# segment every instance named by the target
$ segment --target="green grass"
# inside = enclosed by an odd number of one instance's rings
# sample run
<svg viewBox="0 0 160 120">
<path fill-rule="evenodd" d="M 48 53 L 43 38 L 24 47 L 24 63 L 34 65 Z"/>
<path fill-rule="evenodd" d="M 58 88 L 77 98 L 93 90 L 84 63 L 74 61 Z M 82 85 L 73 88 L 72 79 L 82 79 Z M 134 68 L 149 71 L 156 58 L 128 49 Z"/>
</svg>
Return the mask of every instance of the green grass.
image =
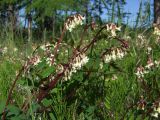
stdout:
<svg viewBox="0 0 160 120">
<path fill-rule="evenodd" d="M 8 108 L 10 111 L 7 117 L 10 119 L 23 119 L 32 120 L 40 118 L 43 120 L 53 119 L 54 120 L 87 120 L 114 120 L 126 119 L 130 120 L 137 119 L 137 120 L 146 119 L 147 120 L 152 118 L 148 110 L 152 107 L 153 103 L 159 99 L 159 89 L 160 85 L 159 78 L 159 67 L 155 70 L 151 71 L 149 75 L 145 77 L 146 86 L 138 79 L 135 74 L 136 68 L 140 65 L 146 65 L 147 60 L 147 56 L 146 52 L 148 46 L 151 46 L 153 49 L 151 56 L 154 60 L 159 60 L 160 56 L 159 52 L 160 48 L 158 44 L 155 43 L 156 38 L 149 30 L 144 34 L 147 39 L 145 39 L 146 43 L 137 45 L 137 41 L 140 41 L 137 36 L 144 31 L 137 32 L 132 30 L 126 29 L 123 33 L 119 33 L 119 36 L 123 38 L 128 35 L 132 38 L 128 40 L 130 47 L 127 56 L 120 60 L 115 60 L 114 65 L 106 64 L 104 62 L 102 70 L 99 65 L 103 62 L 99 58 L 101 52 L 113 45 L 118 45 L 120 44 L 111 39 L 107 38 L 103 38 L 103 33 L 100 39 L 101 39 L 94 47 L 87 52 L 90 60 L 84 67 L 72 76 L 71 80 L 63 82 L 59 82 L 53 90 L 51 90 L 50 95 L 43 100 L 41 104 L 37 104 L 34 99 L 36 96 L 33 91 L 38 89 L 37 86 L 37 78 L 40 80 L 41 76 L 46 76 L 46 72 L 50 72 L 52 70 L 46 69 L 46 65 L 42 66 L 40 65 L 30 70 L 30 74 L 26 74 L 26 77 L 21 76 L 17 83 L 12 95 L 11 102 L 14 105 Z M 20 70 L 20 69 L 25 62 L 27 56 L 32 54 L 32 43 L 29 43 L 27 46 L 22 43 L 22 45 L 14 45 L 16 40 L 8 42 L 8 38 L 6 35 L 5 41 L 2 46 L 8 46 L 8 52 L 4 55 L 0 55 L 0 112 L 2 112 L 2 104 L 7 98 L 9 90 L 16 76 L 16 71 Z M 71 34 L 72 38 L 68 40 L 66 36 L 66 43 L 76 47 L 80 40 L 77 35 L 79 30 L 76 35 L 72 35 Z M 59 54 L 59 55 L 56 62 L 60 63 L 67 60 L 65 50 L 61 49 L 63 54 Z M 143 96 L 146 103 L 144 110 L 139 108 L 139 104 L 141 96 Z M 21 109 L 22 104 L 27 100 L 30 106 L 27 111 Z M 89 40 L 96 34 L 94 32 L 88 32 L 89 36 L 84 39 Z M 18 91 L 17 85 L 20 85 L 24 91 Z M 19 50 L 15 52 L 13 51 L 16 46 Z M 118 77 L 114 80 L 113 79 L 114 75 Z M 69 53 L 72 51 L 70 47 Z M 36 46 L 39 46 L 37 42 Z"/>
</svg>

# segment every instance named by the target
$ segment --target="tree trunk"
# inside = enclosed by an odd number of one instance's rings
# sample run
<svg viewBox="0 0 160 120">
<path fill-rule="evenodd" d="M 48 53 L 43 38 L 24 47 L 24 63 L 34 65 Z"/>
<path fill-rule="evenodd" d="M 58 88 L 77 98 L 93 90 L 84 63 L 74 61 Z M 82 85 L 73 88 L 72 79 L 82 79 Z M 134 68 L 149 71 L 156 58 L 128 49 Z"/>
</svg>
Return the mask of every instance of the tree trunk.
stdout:
<svg viewBox="0 0 160 120">
<path fill-rule="evenodd" d="M 160 0 L 154 0 L 154 23 L 156 24 L 160 24 Z"/>
<path fill-rule="evenodd" d="M 31 10 L 28 14 L 27 12 L 28 25 L 28 42 L 32 40 L 32 17 Z M 31 6 L 32 3 L 32 0 L 29 1 Z"/>
<path fill-rule="evenodd" d="M 53 13 L 52 20 L 52 34 L 54 36 L 52 36 L 54 40 L 55 35 L 55 31 L 56 19 L 56 9 Z"/>
<path fill-rule="evenodd" d="M 30 13 L 28 16 L 28 42 L 31 41 L 32 37 L 32 18 Z"/>
<path fill-rule="evenodd" d="M 88 1 L 86 1 L 85 4 L 85 11 L 86 23 L 87 25 L 89 23 L 89 19 L 88 6 Z"/>
<path fill-rule="evenodd" d="M 9 23 L 10 27 L 9 26 L 10 32 L 10 36 L 11 38 L 9 39 L 13 40 L 14 38 L 14 8 L 12 4 L 11 3 L 8 7 L 9 21 L 8 19 Z"/>
<path fill-rule="evenodd" d="M 111 18 L 111 22 L 113 22 L 114 24 L 115 20 L 115 2 L 117 1 L 113 0 L 112 1 L 112 9 L 111 13 L 112 11 L 111 15 L 112 13 Z"/>
</svg>

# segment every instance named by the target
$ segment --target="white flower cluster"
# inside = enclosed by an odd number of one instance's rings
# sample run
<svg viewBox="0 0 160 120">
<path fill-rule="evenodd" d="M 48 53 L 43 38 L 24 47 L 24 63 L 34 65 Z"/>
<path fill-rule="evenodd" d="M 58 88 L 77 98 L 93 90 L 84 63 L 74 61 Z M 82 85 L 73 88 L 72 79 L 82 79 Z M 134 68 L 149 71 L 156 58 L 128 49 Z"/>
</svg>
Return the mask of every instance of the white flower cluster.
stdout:
<svg viewBox="0 0 160 120">
<path fill-rule="evenodd" d="M 160 29 L 156 26 L 155 25 L 153 34 L 158 35 L 156 36 L 160 36 Z"/>
<path fill-rule="evenodd" d="M 48 43 L 45 44 L 39 47 L 44 51 L 45 55 L 46 56 L 48 57 L 43 57 L 46 59 L 46 63 L 50 66 L 53 66 L 51 65 L 55 63 L 54 57 L 54 53 L 53 55 L 52 53 L 56 45 Z"/>
<path fill-rule="evenodd" d="M 26 63 L 25 66 L 28 67 L 31 65 L 35 66 L 39 64 L 37 63 L 40 63 L 41 62 L 40 57 L 41 56 L 36 55 L 30 58 L 29 59 Z"/>
<path fill-rule="evenodd" d="M 72 64 L 72 68 L 75 73 L 77 69 L 78 70 L 81 69 L 82 66 L 86 64 L 89 60 L 89 59 L 84 53 L 82 54 L 78 53 L 80 54 L 74 58 Z"/>
<path fill-rule="evenodd" d="M 120 48 L 115 48 L 117 49 L 113 49 L 110 51 L 111 52 L 105 55 L 104 56 L 104 62 L 106 63 L 110 63 L 108 62 L 114 61 L 118 59 L 122 59 L 127 53 L 124 49 Z"/>
<path fill-rule="evenodd" d="M 64 68 L 63 65 L 59 64 L 58 66 L 57 64 L 56 73 L 58 73 L 58 74 L 63 72 Z"/>
<path fill-rule="evenodd" d="M 144 35 L 143 34 L 139 34 L 137 37 L 136 42 L 136 46 L 140 47 L 144 47 L 144 46 L 148 45 L 148 41 Z"/>
<path fill-rule="evenodd" d="M 108 23 L 110 24 L 106 24 L 106 27 L 107 31 L 111 32 L 111 36 L 114 37 L 116 36 L 116 31 L 121 31 L 121 27 L 117 27 L 114 23 Z"/>
<path fill-rule="evenodd" d="M 30 59 L 30 63 L 34 65 L 34 66 L 39 65 L 37 64 L 41 62 L 40 57 L 41 56 L 36 55 L 38 56 L 34 56 L 34 57 Z"/>
<path fill-rule="evenodd" d="M 154 110 L 151 114 L 152 117 L 158 118 L 158 117 L 160 113 L 160 103 L 159 103 L 157 108 L 155 105 Z"/>
<path fill-rule="evenodd" d="M 137 108 L 139 110 L 145 110 L 146 105 L 147 103 L 145 99 L 144 100 L 144 96 L 140 96 L 140 99 L 137 104 L 138 105 Z"/>
<path fill-rule="evenodd" d="M 79 53 L 78 56 L 75 57 L 72 61 L 70 65 L 70 68 L 65 70 L 64 75 L 65 76 L 64 79 L 66 81 L 70 79 L 71 79 L 72 74 L 77 72 L 77 70 L 80 70 L 89 60 L 89 58 L 83 53 L 84 54 Z"/>
<path fill-rule="evenodd" d="M 143 66 L 138 66 L 140 67 L 137 67 L 136 73 L 135 73 L 138 78 L 143 78 L 144 76 L 144 75 L 148 73 L 148 70 L 147 72 Z"/>
<path fill-rule="evenodd" d="M 19 50 L 16 48 L 14 48 L 13 51 L 16 52 Z"/>
<path fill-rule="evenodd" d="M 55 63 L 54 60 L 54 55 L 52 54 L 50 54 L 50 56 L 46 58 L 46 63 L 50 66 L 52 66 L 53 63 Z"/>
<path fill-rule="evenodd" d="M 159 61 L 156 60 L 154 61 L 155 67 L 159 67 L 160 63 L 160 59 Z"/>
<path fill-rule="evenodd" d="M 48 43 L 45 44 L 40 46 L 41 49 L 45 51 L 46 51 L 47 49 L 48 51 L 51 46 L 54 47 L 54 45 L 49 43 Z"/>
<path fill-rule="evenodd" d="M 138 37 L 138 39 L 144 40 L 145 38 L 146 37 L 141 34 L 139 34 Z"/>
<path fill-rule="evenodd" d="M 6 47 L 4 47 L 3 50 L 3 54 L 7 53 L 8 48 Z"/>
<path fill-rule="evenodd" d="M 151 47 L 147 47 L 147 53 L 148 55 L 151 54 L 152 48 Z"/>
<path fill-rule="evenodd" d="M 86 18 L 82 16 L 83 15 L 77 14 L 72 16 L 71 16 L 66 20 L 65 25 L 66 30 L 69 30 L 71 32 L 76 26 L 81 25 L 83 24 L 83 20 Z"/>
<path fill-rule="evenodd" d="M 6 47 L 2 48 L 0 48 L 0 53 L 3 55 L 7 53 L 8 48 Z"/>
<path fill-rule="evenodd" d="M 141 66 L 137 67 L 136 73 L 135 73 L 138 78 L 144 78 L 145 74 L 148 74 L 149 73 L 151 69 L 158 67 L 159 67 L 160 63 L 160 61 L 155 61 L 157 60 L 153 61 L 150 57 L 147 62 L 147 65 L 145 67 Z"/>
</svg>

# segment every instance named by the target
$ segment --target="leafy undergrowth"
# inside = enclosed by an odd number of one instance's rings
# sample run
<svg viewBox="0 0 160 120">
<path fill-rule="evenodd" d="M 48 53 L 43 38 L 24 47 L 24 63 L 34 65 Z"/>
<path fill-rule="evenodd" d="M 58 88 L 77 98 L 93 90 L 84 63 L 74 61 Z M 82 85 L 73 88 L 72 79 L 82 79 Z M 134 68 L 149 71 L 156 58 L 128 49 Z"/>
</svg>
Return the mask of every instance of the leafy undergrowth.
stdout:
<svg viewBox="0 0 160 120">
<path fill-rule="evenodd" d="M 137 31 L 123 27 L 118 27 L 113 23 L 100 26 L 87 25 L 82 33 L 80 27 L 84 18 L 78 14 L 68 18 L 65 23 L 63 32 L 60 38 L 56 43 L 48 43 L 33 46 L 33 51 L 28 57 L 25 53 L 21 53 L 19 49 L 15 48 L 9 48 L 1 47 L 0 72 L 0 113 L 2 119 L 21 120 L 39 119 L 40 120 L 72 120 L 85 120 L 98 119 L 102 120 L 139 119 L 158 119 L 160 111 L 160 88 L 160 76 L 160 55 L 159 36 L 154 33 L 152 27 L 147 30 L 137 30 Z M 13 50 L 13 54 L 9 53 Z M 77 29 L 74 28 L 79 25 Z M 78 37 L 77 34 L 81 34 Z"/>
</svg>

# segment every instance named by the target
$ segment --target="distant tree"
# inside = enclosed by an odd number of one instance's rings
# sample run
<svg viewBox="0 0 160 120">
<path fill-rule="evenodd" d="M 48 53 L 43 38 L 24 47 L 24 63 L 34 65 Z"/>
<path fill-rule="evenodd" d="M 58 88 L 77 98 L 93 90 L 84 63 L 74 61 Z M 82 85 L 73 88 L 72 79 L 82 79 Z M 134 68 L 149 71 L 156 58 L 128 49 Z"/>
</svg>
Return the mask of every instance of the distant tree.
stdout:
<svg viewBox="0 0 160 120">
<path fill-rule="evenodd" d="M 8 29 L 10 33 L 10 39 L 13 40 L 16 35 L 15 35 L 17 30 L 19 26 L 19 13 L 20 9 L 24 7 L 25 6 L 24 1 L 27 1 L 25 0 L 0 0 L 0 24 L 5 27 L 8 26 L 9 29 Z"/>
<path fill-rule="evenodd" d="M 154 23 L 159 24 L 160 24 L 160 0 L 154 0 Z"/>
<path fill-rule="evenodd" d="M 41 33 L 43 32 L 44 34 L 40 34 L 43 35 L 46 33 L 46 31 L 52 32 L 54 36 L 55 31 L 57 31 L 56 28 L 59 28 L 59 23 L 62 23 L 64 19 L 65 15 L 66 17 L 65 13 L 75 11 L 75 0 L 57 0 L 59 1 L 53 0 L 32 0 L 31 4 L 29 4 L 26 8 L 26 14 L 29 15 L 28 18 L 32 18 L 32 20 L 34 23 L 34 25 L 33 25 L 36 29 L 37 30 Z M 39 36 L 41 37 L 43 36 Z M 30 20 L 31 22 L 31 19 Z"/>
</svg>

